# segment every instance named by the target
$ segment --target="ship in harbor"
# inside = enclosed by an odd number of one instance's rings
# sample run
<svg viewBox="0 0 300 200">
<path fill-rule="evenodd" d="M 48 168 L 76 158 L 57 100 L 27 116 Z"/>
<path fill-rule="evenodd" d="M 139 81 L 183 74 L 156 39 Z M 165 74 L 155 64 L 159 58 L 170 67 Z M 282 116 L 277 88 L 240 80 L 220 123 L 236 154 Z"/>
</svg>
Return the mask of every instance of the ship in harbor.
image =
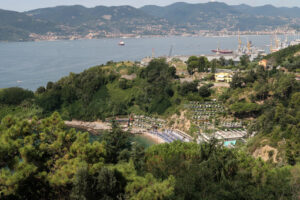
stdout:
<svg viewBox="0 0 300 200">
<path fill-rule="evenodd" d="M 231 50 L 216 48 L 218 49 L 210 50 L 213 52 L 219 54 L 232 54 L 233 52 L 233 50 Z"/>
</svg>

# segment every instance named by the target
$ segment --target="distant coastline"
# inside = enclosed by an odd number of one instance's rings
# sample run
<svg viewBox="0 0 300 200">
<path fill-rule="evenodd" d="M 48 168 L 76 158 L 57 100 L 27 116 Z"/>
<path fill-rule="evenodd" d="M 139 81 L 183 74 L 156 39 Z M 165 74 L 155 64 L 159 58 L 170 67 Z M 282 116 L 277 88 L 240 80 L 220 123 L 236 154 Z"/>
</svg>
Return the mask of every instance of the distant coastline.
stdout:
<svg viewBox="0 0 300 200">
<path fill-rule="evenodd" d="M 0 37 L 0 41 L 45 41 L 68 40 L 126 37 L 153 37 L 176 36 L 219 36 L 226 37 L 232 35 L 245 35 L 294 34 L 300 30 L 300 8 L 283 8 L 271 6 L 258 7 L 254 7 L 243 5 L 229 5 L 219 2 L 197 3 L 196 4 L 182 3 L 176 3 L 166 6 L 162 6 L 147 5 L 140 8 L 136 8 L 131 6 L 98 6 L 91 8 L 78 5 L 62 6 L 43 8 L 21 12 L 0 9 L 1 23 L 0 28 L 1 32 Z"/>
<path fill-rule="evenodd" d="M 29 40 L 0 40 L 0 43 L 19 42 L 35 42 L 50 41 L 48 42 L 55 41 L 70 41 L 83 40 L 104 39 L 129 39 L 136 38 L 134 39 L 153 38 L 157 38 L 178 37 L 225 37 L 246 36 L 253 36 L 274 35 L 275 32 L 277 36 L 278 35 L 295 35 L 295 36 L 300 34 L 300 32 L 293 31 L 283 32 L 285 31 L 276 32 L 272 30 L 273 31 L 258 31 L 228 32 L 208 32 L 204 34 L 192 34 L 188 33 L 180 34 L 156 35 L 135 35 L 121 34 L 116 36 L 108 35 L 110 36 L 96 37 L 76 36 L 72 35 L 68 36 L 44 35 L 37 35 L 28 39 Z"/>
</svg>

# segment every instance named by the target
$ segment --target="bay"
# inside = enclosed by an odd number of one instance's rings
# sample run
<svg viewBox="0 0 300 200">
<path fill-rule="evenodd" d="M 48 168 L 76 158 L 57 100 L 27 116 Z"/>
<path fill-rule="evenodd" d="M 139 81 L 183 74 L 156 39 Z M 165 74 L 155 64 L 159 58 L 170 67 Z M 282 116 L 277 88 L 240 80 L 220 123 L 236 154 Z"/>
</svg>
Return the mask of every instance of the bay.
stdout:
<svg viewBox="0 0 300 200">
<path fill-rule="evenodd" d="M 237 36 L 231 36 L 229 37 L 167 37 L 145 38 L 130 38 L 122 39 L 118 38 L 110 39 L 79 40 L 75 41 L 53 41 L 31 42 L 22 42 L 0 43 L 0 88 L 14 87 L 17 86 L 32 90 L 36 90 L 39 86 L 45 86 L 48 81 L 56 81 L 72 72 L 77 73 L 82 72 L 83 70 L 96 65 L 104 64 L 108 61 L 123 61 L 127 60 L 134 61 L 138 61 L 147 56 L 151 56 L 153 50 L 156 56 L 164 56 L 169 54 L 170 47 L 173 46 L 172 55 L 193 55 L 210 54 L 212 49 L 217 48 L 220 44 L 220 48 L 227 49 L 236 49 L 238 45 L 238 40 Z M 250 39 L 255 46 L 265 49 L 268 49 L 267 45 L 270 43 L 271 36 L 264 35 L 262 36 L 242 36 L 241 38 L 244 44 Z M 118 44 L 122 40 L 125 42 L 126 46 L 119 46 Z"/>
</svg>

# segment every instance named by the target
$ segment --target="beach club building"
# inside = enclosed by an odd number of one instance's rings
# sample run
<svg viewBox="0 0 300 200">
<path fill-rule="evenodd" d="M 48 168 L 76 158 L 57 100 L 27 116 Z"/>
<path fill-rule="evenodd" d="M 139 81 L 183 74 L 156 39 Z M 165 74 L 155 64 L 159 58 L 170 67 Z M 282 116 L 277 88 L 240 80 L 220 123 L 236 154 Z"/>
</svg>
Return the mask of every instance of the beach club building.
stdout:
<svg viewBox="0 0 300 200">
<path fill-rule="evenodd" d="M 220 73 L 215 73 L 215 81 L 218 82 L 224 82 L 228 83 L 232 82 L 232 75 L 233 77 L 232 73 L 226 72 L 218 72 Z"/>
</svg>

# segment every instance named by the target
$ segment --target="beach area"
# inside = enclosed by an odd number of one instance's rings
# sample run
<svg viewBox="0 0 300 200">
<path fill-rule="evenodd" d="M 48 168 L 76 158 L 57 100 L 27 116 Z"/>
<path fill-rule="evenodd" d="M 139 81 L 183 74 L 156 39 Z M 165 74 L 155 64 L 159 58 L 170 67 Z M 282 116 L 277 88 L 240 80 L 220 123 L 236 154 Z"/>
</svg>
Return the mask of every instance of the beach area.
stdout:
<svg viewBox="0 0 300 200">
<path fill-rule="evenodd" d="M 87 131 L 95 135 L 101 134 L 100 133 L 100 131 L 110 130 L 111 128 L 111 124 L 107 122 L 98 121 L 90 122 L 86 122 L 77 120 L 74 120 L 70 121 L 64 121 L 66 126 L 71 128 L 75 128 Z M 156 144 L 166 143 L 165 142 L 162 138 L 152 134 L 145 129 L 139 128 L 129 128 L 131 129 L 126 128 L 122 128 L 123 131 L 127 131 L 131 133 L 136 135 L 140 135 L 146 138 Z"/>
</svg>

